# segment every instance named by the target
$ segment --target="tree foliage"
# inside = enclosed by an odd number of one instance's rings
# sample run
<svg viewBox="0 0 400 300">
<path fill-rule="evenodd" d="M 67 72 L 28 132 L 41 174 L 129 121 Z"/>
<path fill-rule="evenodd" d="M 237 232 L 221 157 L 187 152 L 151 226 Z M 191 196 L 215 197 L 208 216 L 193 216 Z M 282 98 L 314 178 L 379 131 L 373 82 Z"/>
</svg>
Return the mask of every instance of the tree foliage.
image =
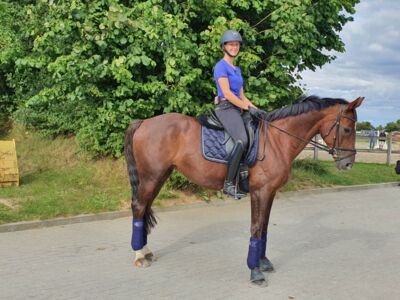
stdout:
<svg viewBox="0 0 400 300">
<path fill-rule="evenodd" d="M 338 34 L 354 12 L 354 6 L 360 0 L 211 0 L 198 1 L 156 0 L 139 1 L 117 0 L 23 1 L 0 1 L 2 12 L 0 38 L 0 82 L 2 86 L 0 108 L 10 107 L 17 119 L 48 134 L 76 134 L 84 148 L 98 154 L 120 155 L 124 131 L 133 118 L 145 118 L 171 111 L 196 115 L 212 106 L 211 100 L 216 92 L 212 74 L 214 65 L 222 55 L 219 43 L 221 34 L 230 27 L 242 33 L 245 43 L 237 61 L 244 76 L 246 93 L 253 102 L 262 108 L 269 110 L 289 103 L 303 92 L 296 83 L 300 77 L 299 72 L 322 66 L 335 58 L 328 50 L 344 51 L 344 45 Z"/>
<path fill-rule="evenodd" d="M 400 119 L 399 119 L 395 122 L 390 122 L 386 124 L 385 129 L 386 131 L 391 132 L 396 131 L 400 131 Z"/>
<path fill-rule="evenodd" d="M 357 130 L 361 131 L 362 130 L 369 130 L 374 129 L 374 126 L 368 121 L 364 121 L 366 122 L 357 122 L 356 126 Z"/>
<path fill-rule="evenodd" d="M 22 18 L 18 5 L 14 5 L 8 2 L 0 1 L 0 133 L 7 122 L 10 115 L 15 111 L 16 107 L 13 87 L 9 82 L 10 77 L 13 73 L 15 60 L 22 55 L 24 44 L 20 37 L 18 36 L 18 32 L 20 29 L 20 23 L 14 21 Z"/>
</svg>

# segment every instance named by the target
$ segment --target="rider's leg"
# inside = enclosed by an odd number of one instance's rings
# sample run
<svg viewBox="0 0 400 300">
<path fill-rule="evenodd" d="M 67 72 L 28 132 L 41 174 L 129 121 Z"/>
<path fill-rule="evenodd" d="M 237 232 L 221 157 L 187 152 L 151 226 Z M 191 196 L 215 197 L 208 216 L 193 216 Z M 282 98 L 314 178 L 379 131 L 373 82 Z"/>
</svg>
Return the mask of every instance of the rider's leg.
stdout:
<svg viewBox="0 0 400 300">
<path fill-rule="evenodd" d="M 240 109 L 227 101 L 222 102 L 224 103 L 219 104 L 215 110 L 217 116 L 223 125 L 226 130 L 229 134 L 234 140 L 236 142 L 240 140 L 242 142 L 244 149 L 247 149 L 248 143 L 248 139 L 246 131 L 241 114 L 241 109 Z"/>
<path fill-rule="evenodd" d="M 218 117 L 223 124 L 226 130 L 229 134 L 235 141 L 235 145 L 230 155 L 228 163 L 228 168 L 226 177 L 224 185 L 224 193 L 239 198 L 246 196 L 244 193 L 238 191 L 236 188 L 235 180 L 237 176 L 241 158 L 244 152 L 247 147 L 248 141 L 247 134 L 241 116 L 241 110 L 235 107 L 229 103 L 225 103 L 219 105 L 216 110 L 216 113 Z"/>
<path fill-rule="evenodd" d="M 240 140 L 236 142 L 234 147 L 231 153 L 230 158 L 228 162 L 228 166 L 226 178 L 224 184 L 223 192 L 229 195 L 240 199 L 241 198 L 245 196 L 245 194 L 239 191 L 236 187 L 236 183 L 235 183 L 237 176 L 240 163 L 241 157 L 244 151 L 244 148 L 242 143 Z"/>
</svg>

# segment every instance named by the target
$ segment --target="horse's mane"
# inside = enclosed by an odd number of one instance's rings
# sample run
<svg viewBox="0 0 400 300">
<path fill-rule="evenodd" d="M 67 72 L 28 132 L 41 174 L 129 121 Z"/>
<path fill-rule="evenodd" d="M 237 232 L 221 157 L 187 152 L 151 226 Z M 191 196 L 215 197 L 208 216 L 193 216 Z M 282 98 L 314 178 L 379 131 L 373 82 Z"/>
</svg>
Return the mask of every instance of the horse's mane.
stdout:
<svg viewBox="0 0 400 300">
<path fill-rule="evenodd" d="M 272 121 L 285 118 L 291 116 L 295 116 L 312 111 L 319 111 L 325 108 L 332 106 L 336 104 L 348 104 L 349 102 L 343 99 L 339 98 L 321 98 L 315 95 L 307 96 L 302 96 L 297 99 L 294 104 L 283 107 L 270 112 L 268 112 L 263 115 L 263 119 L 267 121 Z"/>
</svg>

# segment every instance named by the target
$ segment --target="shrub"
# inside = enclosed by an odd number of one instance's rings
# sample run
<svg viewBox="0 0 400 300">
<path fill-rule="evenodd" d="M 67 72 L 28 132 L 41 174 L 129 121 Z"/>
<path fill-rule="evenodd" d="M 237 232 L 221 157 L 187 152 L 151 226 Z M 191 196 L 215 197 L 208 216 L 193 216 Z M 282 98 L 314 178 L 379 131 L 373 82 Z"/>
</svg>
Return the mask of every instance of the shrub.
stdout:
<svg viewBox="0 0 400 300">
<path fill-rule="evenodd" d="M 97 155 L 109 154 L 119 156 L 122 149 L 123 132 L 133 118 L 146 118 L 171 111 L 195 115 L 210 107 L 215 91 L 212 73 L 214 64 L 222 57 L 219 41 L 222 33 L 229 28 L 239 30 L 244 37 L 245 43 L 237 62 L 240 66 L 245 79 L 245 89 L 250 99 L 260 107 L 269 110 L 289 103 L 302 93 L 296 82 L 300 77 L 299 72 L 321 66 L 333 59 L 325 50 L 344 51 L 344 46 L 338 34 L 344 24 L 352 19 L 343 12 L 354 13 L 354 6 L 359 0 L 305 1 L 292 0 L 216 1 L 137 0 L 51 1 L 0 1 L 0 5 L 6 8 L 0 22 L 0 36 L 7 41 L 7 46 L 1 45 L 0 66 L 7 66 L 7 73 L 0 73 L 0 78 L 8 87 L 7 95 L 17 110 L 13 116 L 28 126 L 34 127 L 50 135 L 76 134 L 82 147 Z"/>
</svg>

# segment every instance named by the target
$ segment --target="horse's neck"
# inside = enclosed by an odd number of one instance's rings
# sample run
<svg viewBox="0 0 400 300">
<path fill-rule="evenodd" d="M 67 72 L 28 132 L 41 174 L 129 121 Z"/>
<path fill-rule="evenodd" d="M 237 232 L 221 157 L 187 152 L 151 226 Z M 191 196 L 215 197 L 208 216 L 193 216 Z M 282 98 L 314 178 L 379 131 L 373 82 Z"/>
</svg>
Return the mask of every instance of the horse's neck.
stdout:
<svg viewBox="0 0 400 300">
<path fill-rule="evenodd" d="M 281 145 L 278 145 L 283 153 L 285 153 L 287 157 L 291 162 L 307 145 L 304 140 L 308 142 L 319 132 L 319 124 L 318 124 L 322 117 L 322 112 L 314 112 L 296 116 L 292 116 L 281 120 L 276 123 L 276 126 L 299 138 L 292 137 L 282 132 L 279 133 L 280 137 L 279 139 Z"/>
</svg>

